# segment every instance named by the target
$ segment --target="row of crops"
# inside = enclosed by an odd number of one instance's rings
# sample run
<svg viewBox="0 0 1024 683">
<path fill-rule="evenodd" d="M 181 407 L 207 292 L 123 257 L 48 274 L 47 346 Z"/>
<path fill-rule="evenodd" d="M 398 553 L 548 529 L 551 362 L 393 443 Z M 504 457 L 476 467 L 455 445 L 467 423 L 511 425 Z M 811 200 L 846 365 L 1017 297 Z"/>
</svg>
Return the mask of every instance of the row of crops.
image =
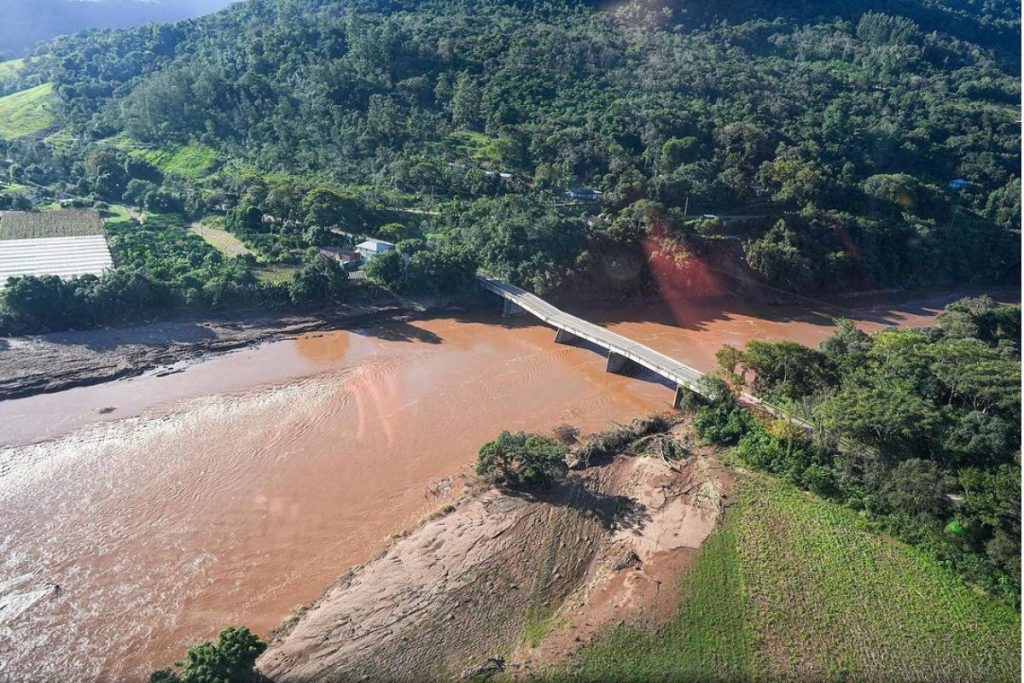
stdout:
<svg viewBox="0 0 1024 683">
<path fill-rule="evenodd" d="M 89 209 L 63 209 L 51 211 L 35 212 L 20 211 L 0 212 L 0 240 L 90 236 L 104 234 L 102 220 L 96 211 Z"/>
</svg>

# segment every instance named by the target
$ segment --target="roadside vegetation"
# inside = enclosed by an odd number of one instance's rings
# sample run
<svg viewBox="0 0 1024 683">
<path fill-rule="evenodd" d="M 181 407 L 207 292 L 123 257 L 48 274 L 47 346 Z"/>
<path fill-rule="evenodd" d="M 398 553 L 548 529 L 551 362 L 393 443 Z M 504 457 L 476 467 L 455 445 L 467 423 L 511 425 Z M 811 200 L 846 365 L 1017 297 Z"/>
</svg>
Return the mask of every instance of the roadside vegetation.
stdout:
<svg viewBox="0 0 1024 683">
<path fill-rule="evenodd" d="M 713 443 L 731 446 L 737 462 L 772 473 L 794 484 L 856 510 L 875 527 L 918 547 L 977 587 L 1015 607 L 1020 605 L 1021 466 L 1020 457 L 1020 307 L 998 305 L 984 297 L 960 300 L 946 307 L 932 329 L 887 330 L 868 336 L 846 321 L 816 350 L 792 343 L 751 342 L 743 351 L 727 346 L 718 353 L 723 378 L 705 377 L 710 402 L 696 401 L 694 424 L 700 436 Z M 747 388 L 807 422 L 810 433 L 783 420 L 755 416 L 736 401 L 736 389 Z"/>
<path fill-rule="evenodd" d="M 752 679 L 877 680 L 1020 680 L 1020 618 L 1015 609 L 970 590 L 944 566 L 926 554 L 875 532 L 855 511 L 801 491 L 782 481 L 758 473 L 739 475 L 723 526 L 703 546 L 694 565 L 682 578 L 679 613 L 672 623 L 654 633 L 626 625 L 610 630 L 561 669 L 545 677 L 556 680 L 748 680 Z"/>
</svg>

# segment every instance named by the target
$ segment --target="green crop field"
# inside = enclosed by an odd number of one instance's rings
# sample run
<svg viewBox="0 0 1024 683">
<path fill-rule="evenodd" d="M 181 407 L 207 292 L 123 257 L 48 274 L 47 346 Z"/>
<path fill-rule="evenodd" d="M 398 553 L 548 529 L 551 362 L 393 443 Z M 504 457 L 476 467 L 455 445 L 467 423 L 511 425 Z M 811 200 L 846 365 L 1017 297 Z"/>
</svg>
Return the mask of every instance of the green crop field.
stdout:
<svg viewBox="0 0 1024 683">
<path fill-rule="evenodd" d="M 49 211 L 30 212 L 14 211 L 0 213 L 0 240 L 61 237 L 71 237 L 104 234 L 102 219 L 96 211 L 89 209 L 58 209 Z"/>
<path fill-rule="evenodd" d="M 475 132 L 469 131 L 459 131 L 449 135 L 448 142 L 452 149 L 460 156 L 479 161 L 496 161 L 500 158 L 499 145 L 499 139 Z"/>
<path fill-rule="evenodd" d="M 741 475 L 724 526 L 709 539 L 683 581 L 679 614 L 673 623 L 653 634 L 624 625 L 612 630 L 551 677 L 557 679 L 579 676 L 588 680 L 800 679 L 805 680 L 942 680 L 1008 681 L 1020 679 L 1020 613 L 971 590 L 945 569 L 913 548 L 866 530 L 856 513 L 762 475 Z"/>
<path fill-rule="evenodd" d="M 52 84 L 46 83 L 36 87 L 14 93 L 0 98 L 0 137 L 15 139 L 41 131 L 51 127 L 56 123 L 51 99 Z"/>
<path fill-rule="evenodd" d="M 168 175 L 176 175 L 191 180 L 199 180 L 213 173 L 221 163 L 216 150 L 201 144 L 194 143 L 171 148 L 149 149 L 135 149 L 131 151 L 133 155 L 146 160 Z"/>
</svg>

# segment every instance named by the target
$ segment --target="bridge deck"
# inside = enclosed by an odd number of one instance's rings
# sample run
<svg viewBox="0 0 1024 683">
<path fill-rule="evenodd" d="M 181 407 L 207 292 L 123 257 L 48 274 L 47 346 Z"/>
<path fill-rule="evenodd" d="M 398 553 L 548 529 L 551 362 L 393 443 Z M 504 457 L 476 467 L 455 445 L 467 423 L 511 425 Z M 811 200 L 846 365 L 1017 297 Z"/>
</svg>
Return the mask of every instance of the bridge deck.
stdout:
<svg viewBox="0 0 1024 683">
<path fill-rule="evenodd" d="M 609 330 L 567 313 L 518 287 L 484 274 L 477 277 L 484 288 L 513 303 L 548 324 L 617 354 L 670 380 L 681 386 L 696 389 L 698 380 L 702 377 L 703 373 L 644 345 L 617 334 Z"/>
</svg>

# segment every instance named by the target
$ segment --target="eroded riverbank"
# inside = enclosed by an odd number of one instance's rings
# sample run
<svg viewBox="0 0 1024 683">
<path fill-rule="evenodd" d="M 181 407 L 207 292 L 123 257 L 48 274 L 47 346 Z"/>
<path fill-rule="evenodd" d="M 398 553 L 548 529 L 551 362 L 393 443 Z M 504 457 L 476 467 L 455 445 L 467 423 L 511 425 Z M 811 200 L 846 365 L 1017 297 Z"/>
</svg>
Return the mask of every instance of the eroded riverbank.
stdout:
<svg viewBox="0 0 1024 683">
<path fill-rule="evenodd" d="M 162 377 L 155 374 L 0 403 L 0 512 L 7 526 L 0 540 L 0 600 L 15 598 L 25 610 L 0 619 L 0 680 L 140 679 L 228 624 L 246 624 L 265 635 L 295 608 L 312 601 L 344 571 L 373 557 L 388 541 L 458 493 L 460 475 L 470 466 L 480 445 L 504 428 L 547 432 L 565 422 L 589 433 L 667 406 L 673 391 L 653 378 L 606 374 L 604 357 L 587 348 L 552 344 L 553 332 L 527 317 L 505 320 L 496 312 L 478 312 L 457 318 L 437 317 L 373 325 L 360 330 L 319 332 L 216 356 Z M 760 338 L 791 338 L 813 344 L 830 334 L 829 318 L 820 312 L 734 306 L 589 311 L 590 317 L 704 370 L 711 367 L 717 346 Z M 864 325 L 927 324 L 942 306 L 931 296 L 925 303 L 873 301 L 866 309 Z M 843 302 L 855 314 L 857 302 Z"/>
<path fill-rule="evenodd" d="M 62 391 L 140 375 L 163 367 L 165 372 L 182 363 L 275 340 L 286 339 L 317 331 L 345 329 L 421 312 L 423 308 L 411 302 L 344 306 L 312 316 L 263 317 L 216 320 L 186 320 L 157 322 L 140 325 L 63 332 L 25 337 L 0 338 L 0 401 Z"/>
<path fill-rule="evenodd" d="M 0 450 L 0 511 L 7 529 L 0 541 L 0 570 L 5 594 L 24 594 L 57 584 L 61 594 L 40 601 L 0 628 L 0 677 L 22 680 L 142 678 L 153 667 L 166 665 L 225 624 L 244 623 L 265 635 L 295 608 L 316 598 L 340 573 L 371 558 L 392 536 L 417 522 L 455 492 L 479 445 L 504 428 L 546 431 L 565 421 L 590 432 L 664 406 L 669 392 L 660 383 L 605 374 L 603 358 L 587 350 L 553 345 L 550 330 L 520 320 L 506 327 L 497 315 L 474 320 L 442 319 L 312 335 L 215 358 L 168 377 L 144 377 L 31 398 L 0 404 L 2 424 L 20 424 L 22 445 Z M 60 436 L 47 424 L 38 424 L 49 440 L 36 443 L 27 430 L 47 413 L 47 400 L 71 401 L 81 391 L 83 417 Z M 125 416 L 108 422 L 81 423 L 105 404 Z M 179 387 L 181 399 L 153 402 L 164 387 Z M 285 378 L 278 385 L 259 384 L 269 377 Z"/>
</svg>

